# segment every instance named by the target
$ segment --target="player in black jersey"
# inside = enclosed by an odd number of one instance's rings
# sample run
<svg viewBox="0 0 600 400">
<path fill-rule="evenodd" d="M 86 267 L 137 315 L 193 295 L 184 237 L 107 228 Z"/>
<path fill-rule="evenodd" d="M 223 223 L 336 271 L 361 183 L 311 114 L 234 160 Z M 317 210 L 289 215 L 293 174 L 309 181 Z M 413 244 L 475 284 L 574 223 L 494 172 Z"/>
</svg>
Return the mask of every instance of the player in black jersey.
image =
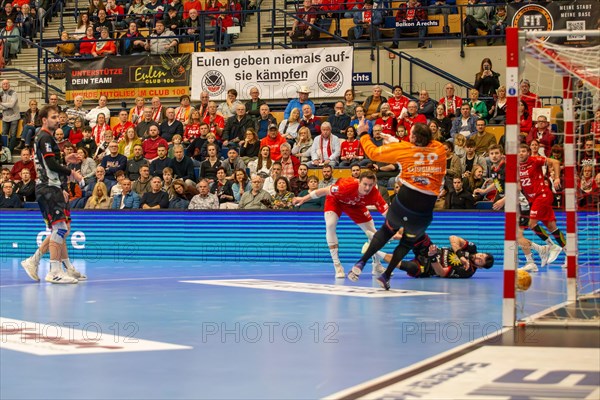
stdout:
<svg viewBox="0 0 600 400">
<path fill-rule="evenodd" d="M 432 242 L 427 234 L 425 237 L 415 245 L 413 251 L 415 258 L 409 261 L 402 261 L 398 267 L 401 270 L 405 271 L 409 276 L 417 278 L 425 278 L 433 276 L 438 276 L 444 278 L 471 278 L 478 268 L 484 268 L 488 269 L 492 267 L 494 262 L 493 256 L 488 253 L 481 253 L 477 251 L 477 246 L 473 243 L 454 235 L 449 237 L 450 248 L 439 248 Z M 392 255 L 379 252 L 378 254 L 387 262 L 391 261 Z"/>
<path fill-rule="evenodd" d="M 83 181 L 80 173 L 72 170 L 59 163 L 60 155 L 60 150 L 53 136 L 55 130 L 59 127 L 58 110 L 55 106 L 46 106 L 40 110 L 39 116 L 42 121 L 42 127 L 35 137 L 34 144 L 34 154 L 37 174 L 36 185 L 36 197 L 43 217 L 51 233 L 49 237 L 50 265 L 50 270 L 44 279 L 49 282 L 58 284 L 77 283 L 78 279 L 72 275 L 80 274 L 75 270 L 65 272 L 62 267 L 63 261 L 69 259 L 65 239 L 68 234 L 69 228 L 67 224 L 70 214 L 68 207 L 68 193 L 66 189 L 67 178 L 71 177 L 78 182 Z M 39 280 L 37 273 L 37 265 L 22 263 L 25 270 L 32 279 Z"/>
</svg>

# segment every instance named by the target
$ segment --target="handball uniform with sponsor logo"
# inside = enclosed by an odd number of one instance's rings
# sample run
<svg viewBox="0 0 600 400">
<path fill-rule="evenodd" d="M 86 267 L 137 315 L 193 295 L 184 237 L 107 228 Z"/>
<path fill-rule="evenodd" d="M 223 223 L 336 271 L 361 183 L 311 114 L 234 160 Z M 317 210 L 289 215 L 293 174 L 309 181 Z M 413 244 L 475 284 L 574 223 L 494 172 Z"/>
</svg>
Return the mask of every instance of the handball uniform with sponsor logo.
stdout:
<svg viewBox="0 0 600 400">
<path fill-rule="evenodd" d="M 366 206 L 369 205 L 375 206 L 380 213 L 384 214 L 388 210 L 388 206 L 376 187 L 366 195 L 362 196 L 358 190 L 358 180 L 350 177 L 338 179 L 335 184 L 330 186 L 330 193 L 326 198 L 324 212 L 331 211 L 336 213 L 340 218 L 343 211 L 357 224 L 365 223 L 372 220 L 371 214 Z"/>
</svg>

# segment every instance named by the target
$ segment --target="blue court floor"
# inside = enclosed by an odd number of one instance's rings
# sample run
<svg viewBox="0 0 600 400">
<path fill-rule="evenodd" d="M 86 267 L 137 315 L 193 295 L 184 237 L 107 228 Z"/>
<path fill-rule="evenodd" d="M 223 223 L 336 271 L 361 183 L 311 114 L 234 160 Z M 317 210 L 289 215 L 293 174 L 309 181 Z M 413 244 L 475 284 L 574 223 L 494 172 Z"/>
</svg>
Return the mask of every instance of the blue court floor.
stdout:
<svg viewBox="0 0 600 400">
<path fill-rule="evenodd" d="M 74 264 L 90 278 L 87 282 L 66 286 L 32 282 L 20 268 L 18 259 L 8 258 L 0 262 L 0 315 L 3 319 L 0 356 L 0 399 L 201 399 L 298 399 L 321 398 L 426 359 L 493 333 L 501 328 L 502 282 L 501 265 L 489 271 L 480 271 L 470 280 L 412 279 L 398 271 L 392 280 L 392 292 L 382 291 L 366 272 L 358 282 L 334 280 L 331 264 L 243 263 L 226 265 L 204 262 L 189 262 L 120 264 L 102 260 L 91 264 L 77 259 Z M 534 276 L 534 281 L 561 274 L 560 267 Z M 104 345 L 89 346 L 77 339 L 78 335 Z M 42 280 L 48 265 L 43 260 L 40 273 Z"/>
</svg>

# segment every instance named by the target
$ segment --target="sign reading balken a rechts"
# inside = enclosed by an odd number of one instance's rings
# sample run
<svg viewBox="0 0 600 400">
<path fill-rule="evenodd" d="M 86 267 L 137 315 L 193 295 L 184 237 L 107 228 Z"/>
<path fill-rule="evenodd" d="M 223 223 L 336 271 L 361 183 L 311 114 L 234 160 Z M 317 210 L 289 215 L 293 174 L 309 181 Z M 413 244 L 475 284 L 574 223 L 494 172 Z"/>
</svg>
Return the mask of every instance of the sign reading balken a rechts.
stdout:
<svg viewBox="0 0 600 400">
<path fill-rule="evenodd" d="M 261 99 L 284 99 L 296 97 L 299 86 L 309 86 L 312 97 L 318 98 L 343 96 L 344 91 L 352 86 L 353 51 L 352 47 L 330 47 L 326 48 L 284 50 L 262 50 L 192 53 L 192 99 L 199 100 L 201 91 L 207 91 L 213 100 L 226 100 L 227 90 L 236 89 L 241 100 L 249 98 L 249 92 L 252 87 L 259 87 Z"/>
</svg>

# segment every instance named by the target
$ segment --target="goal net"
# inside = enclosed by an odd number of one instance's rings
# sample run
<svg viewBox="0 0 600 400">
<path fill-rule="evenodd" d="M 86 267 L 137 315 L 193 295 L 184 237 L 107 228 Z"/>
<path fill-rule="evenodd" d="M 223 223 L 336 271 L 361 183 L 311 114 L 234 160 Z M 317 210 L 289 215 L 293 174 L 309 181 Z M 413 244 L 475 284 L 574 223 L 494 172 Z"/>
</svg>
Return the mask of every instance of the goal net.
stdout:
<svg viewBox="0 0 600 400">
<path fill-rule="evenodd" d="M 516 125 L 511 130 L 507 114 L 507 203 L 507 232 L 505 246 L 505 296 L 504 324 L 580 324 L 600 326 L 600 169 L 598 153 L 600 149 L 600 58 L 600 37 L 598 31 L 522 32 L 513 27 L 507 35 L 507 92 L 513 95 L 513 102 L 518 104 L 523 100 L 532 103 L 522 84 L 528 82 L 530 92 L 539 95 L 539 103 L 528 110 L 532 133 L 526 140 L 531 147 L 532 152 L 561 161 L 561 188 L 554 188 L 554 203 L 558 228 L 565 234 L 567 245 L 554 261 L 543 267 L 541 256 L 533 249 L 532 253 L 537 270 L 530 271 L 531 285 L 528 290 L 518 290 L 518 270 L 530 262 L 511 240 L 516 236 L 519 207 L 516 199 L 518 192 L 518 144 L 525 136 L 523 130 L 527 123 L 521 123 L 521 114 L 516 114 Z M 549 142 L 538 130 L 540 121 L 546 120 L 555 140 Z M 524 232 L 526 238 L 541 246 L 547 244 L 527 228 Z M 551 168 L 548 172 L 549 183 L 554 179 Z"/>
</svg>

